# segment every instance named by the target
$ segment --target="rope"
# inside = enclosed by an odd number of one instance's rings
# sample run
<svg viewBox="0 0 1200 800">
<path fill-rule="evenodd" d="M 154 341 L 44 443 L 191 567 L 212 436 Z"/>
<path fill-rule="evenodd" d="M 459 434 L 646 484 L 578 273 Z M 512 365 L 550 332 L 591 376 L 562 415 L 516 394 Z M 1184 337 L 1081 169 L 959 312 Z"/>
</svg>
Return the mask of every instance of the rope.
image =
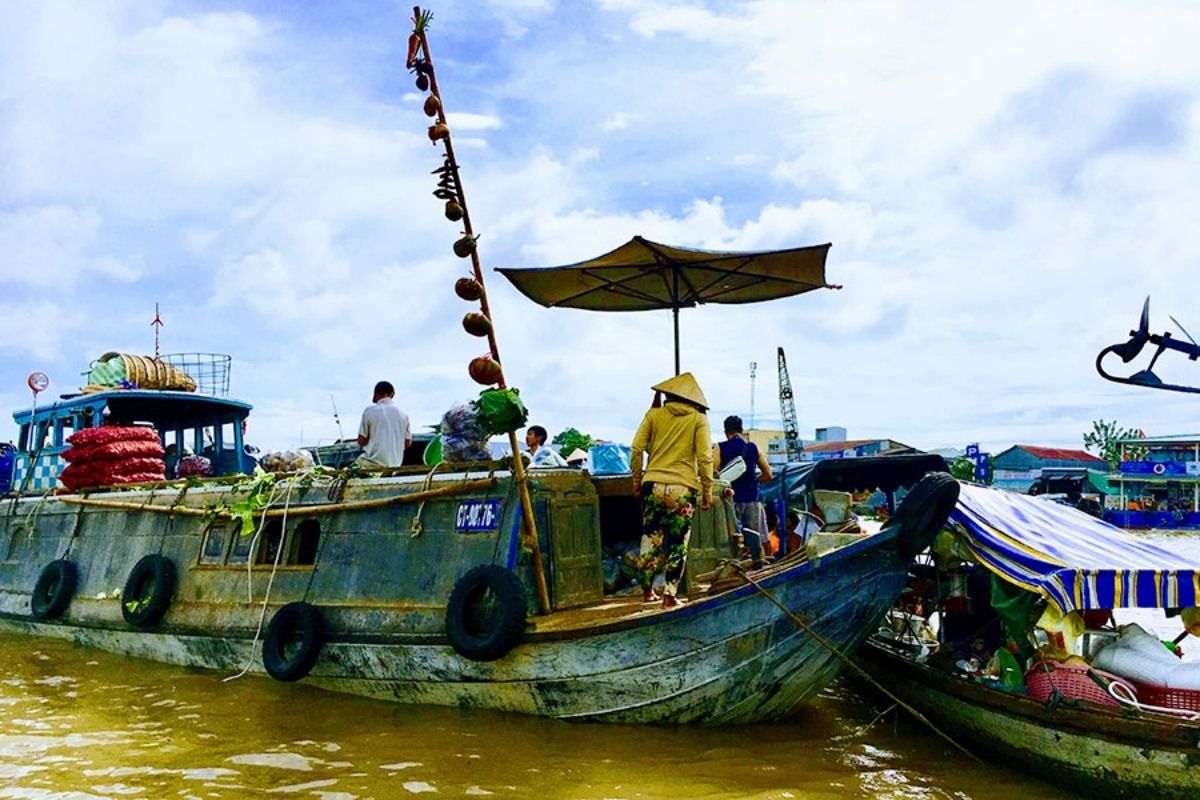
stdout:
<svg viewBox="0 0 1200 800">
<path fill-rule="evenodd" d="M 819 634 L 798 615 L 784 605 L 752 577 L 742 565 L 736 562 L 729 563 L 760 593 L 783 612 L 800 628 L 810 636 L 819 644 L 845 663 L 853 672 L 873 686 L 897 705 L 909 712 L 912 716 L 969 758 L 978 763 L 984 762 L 958 742 L 941 730 L 917 710 L 899 698 L 876 680 L 836 646 Z"/>
<path fill-rule="evenodd" d="M 421 517 L 426 500 L 423 498 L 419 503 L 411 524 L 411 529 L 410 538 L 417 538 L 422 534 L 424 526 Z M 429 492 L 432 488 L 432 480 L 434 475 L 443 464 L 445 462 L 439 462 L 433 465 L 422 481 L 422 492 Z"/>
<path fill-rule="evenodd" d="M 248 673 L 253 663 L 253 654 L 260 640 L 268 606 L 270 594 L 285 548 L 287 514 L 289 509 L 293 485 L 289 482 L 285 496 L 279 542 L 265 592 L 254 636 L 251 643 L 250 653 L 243 667 L 237 674 L 224 678 L 222 682 L 228 682 L 242 677 Z M 253 605 L 252 588 L 252 567 L 258 542 L 265 527 L 267 517 L 264 513 L 251 544 L 250 553 L 247 559 L 247 576 L 248 604 Z M 280 487 L 274 486 L 265 508 L 270 506 L 275 499 L 275 491 Z"/>
</svg>

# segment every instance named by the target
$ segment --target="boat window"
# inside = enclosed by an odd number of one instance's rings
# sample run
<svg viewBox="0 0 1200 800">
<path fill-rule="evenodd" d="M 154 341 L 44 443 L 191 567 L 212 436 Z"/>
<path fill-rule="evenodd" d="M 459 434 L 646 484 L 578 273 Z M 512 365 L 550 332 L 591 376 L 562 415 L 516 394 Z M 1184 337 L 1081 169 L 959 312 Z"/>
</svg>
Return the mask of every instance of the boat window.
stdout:
<svg viewBox="0 0 1200 800">
<path fill-rule="evenodd" d="M 288 563 L 298 565 L 315 565 L 320 536 L 320 525 L 318 521 L 310 518 L 302 521 L 294 530 L 290 544 Z"/>
<path fill-rule="evenodd" d="M 230 532 L 230 526 L 223 522 L 214 522 L 206 532 L 199 563 L 206 564 L 220 564 L 224 555 Z"/>
<path fill-rule="evenodd" d="M 253 534 L 243 535 L 238 531 L 233 537 L 234 541 L 229 554 L 226 564 L 244 564 L 248 561 L 251 545 L 254 539 Z"/>
<path fill-rule="evenodd" d="M 49 443 L 49 437 L 50 431 L 49 424 L 49 420 L 43 420 L 37 424 L 37 431 L 34 442 L 31 443 L 30 450 L 37 450 L 44 449 Z"/>
<path fill-rule="evenodd" d="M 24 424 L 20 426 L 17 444 L 18 451 L 29 452 L 29 442 L 30 424 Z"/>
<path fill-rule="evenodd" d="M 73 417 L 65 417 L 60 419 L 56 423 L 56 428 L 54 438 L 54 444 L 56 447 L 66 445 L 66 440 L 73 434 L 75 426 Z"/>
<path fill-rule="evenodd" d="M 282 521 L 278 518 L 270 518 L 263 529 L 262 539 L 255 562 L 257 564 L 270 565 L 274 564 L 283 540 L 283 530 Z"/>
</svg>

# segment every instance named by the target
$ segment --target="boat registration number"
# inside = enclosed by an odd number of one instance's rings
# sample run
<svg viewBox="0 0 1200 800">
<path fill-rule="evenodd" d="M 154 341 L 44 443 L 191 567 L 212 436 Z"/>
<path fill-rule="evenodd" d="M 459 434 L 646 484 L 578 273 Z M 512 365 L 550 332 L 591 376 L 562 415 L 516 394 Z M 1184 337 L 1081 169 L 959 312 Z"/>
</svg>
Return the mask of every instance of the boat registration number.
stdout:
<svg viewBox="0 0 1200 800">
<path fill-rule="evenodd" d="M 499 509 L 500 501 L 496 499 L 476 500 L 464 500 L 459 502 L 456 515 L 456 530 L 461 531 L 488 531 L 495 530 L 499 524 L 500 516 Z"/>
</svg>

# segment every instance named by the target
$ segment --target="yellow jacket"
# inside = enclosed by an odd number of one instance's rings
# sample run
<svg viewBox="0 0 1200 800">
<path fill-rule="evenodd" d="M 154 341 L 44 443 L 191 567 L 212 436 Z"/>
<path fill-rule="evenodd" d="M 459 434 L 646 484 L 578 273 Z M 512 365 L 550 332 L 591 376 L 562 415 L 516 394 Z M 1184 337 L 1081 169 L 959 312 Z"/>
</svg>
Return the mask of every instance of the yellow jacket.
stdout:
<svg viewBox="0 0 1200 800">
<path fill-rule="evenodd" d="M 704 496 L 711 497 L 712 475 L 712 453 L 707 416 L 692 406 L 684 403 L 668 401 L 662 407 L 650 409 L 644 417 L 634 437 L 631 447 L 631 465 L 635 488 L 646 482 L 678 484 L 703 491 Z M 648 453 L 648 463 L 643 471 L 643 452 Z"/>
</svg>

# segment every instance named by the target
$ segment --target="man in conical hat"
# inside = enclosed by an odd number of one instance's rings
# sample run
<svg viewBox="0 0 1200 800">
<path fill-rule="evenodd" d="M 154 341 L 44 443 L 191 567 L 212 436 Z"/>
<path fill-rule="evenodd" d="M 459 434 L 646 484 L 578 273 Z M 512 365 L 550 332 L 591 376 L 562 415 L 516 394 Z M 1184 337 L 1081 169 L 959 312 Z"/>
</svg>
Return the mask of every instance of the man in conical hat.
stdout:
<svg viewBox="0 0 1200 800">
<path fill-rule="evenodd" d="M 688 371 L 653 386 L 664 398 L 662 405 L 655 404 L 644 416 L 631 444 L 631 463 L 634 493 L 641 499 L 643 528 L 639 566 L 639 577 L 646 603 L 657 600 L 653 590 L 654 577 L 665 568 L 663 607 L 670 608 L 677 604 L 676 594 L 685 569 L 691 522 L 697 503 L 703 510 L 711 507 L 712 453 L 706 414 L 708 403 L 694 376 Z M 648 457 L 643 468 L 643 454 Z"/>
</svg>

